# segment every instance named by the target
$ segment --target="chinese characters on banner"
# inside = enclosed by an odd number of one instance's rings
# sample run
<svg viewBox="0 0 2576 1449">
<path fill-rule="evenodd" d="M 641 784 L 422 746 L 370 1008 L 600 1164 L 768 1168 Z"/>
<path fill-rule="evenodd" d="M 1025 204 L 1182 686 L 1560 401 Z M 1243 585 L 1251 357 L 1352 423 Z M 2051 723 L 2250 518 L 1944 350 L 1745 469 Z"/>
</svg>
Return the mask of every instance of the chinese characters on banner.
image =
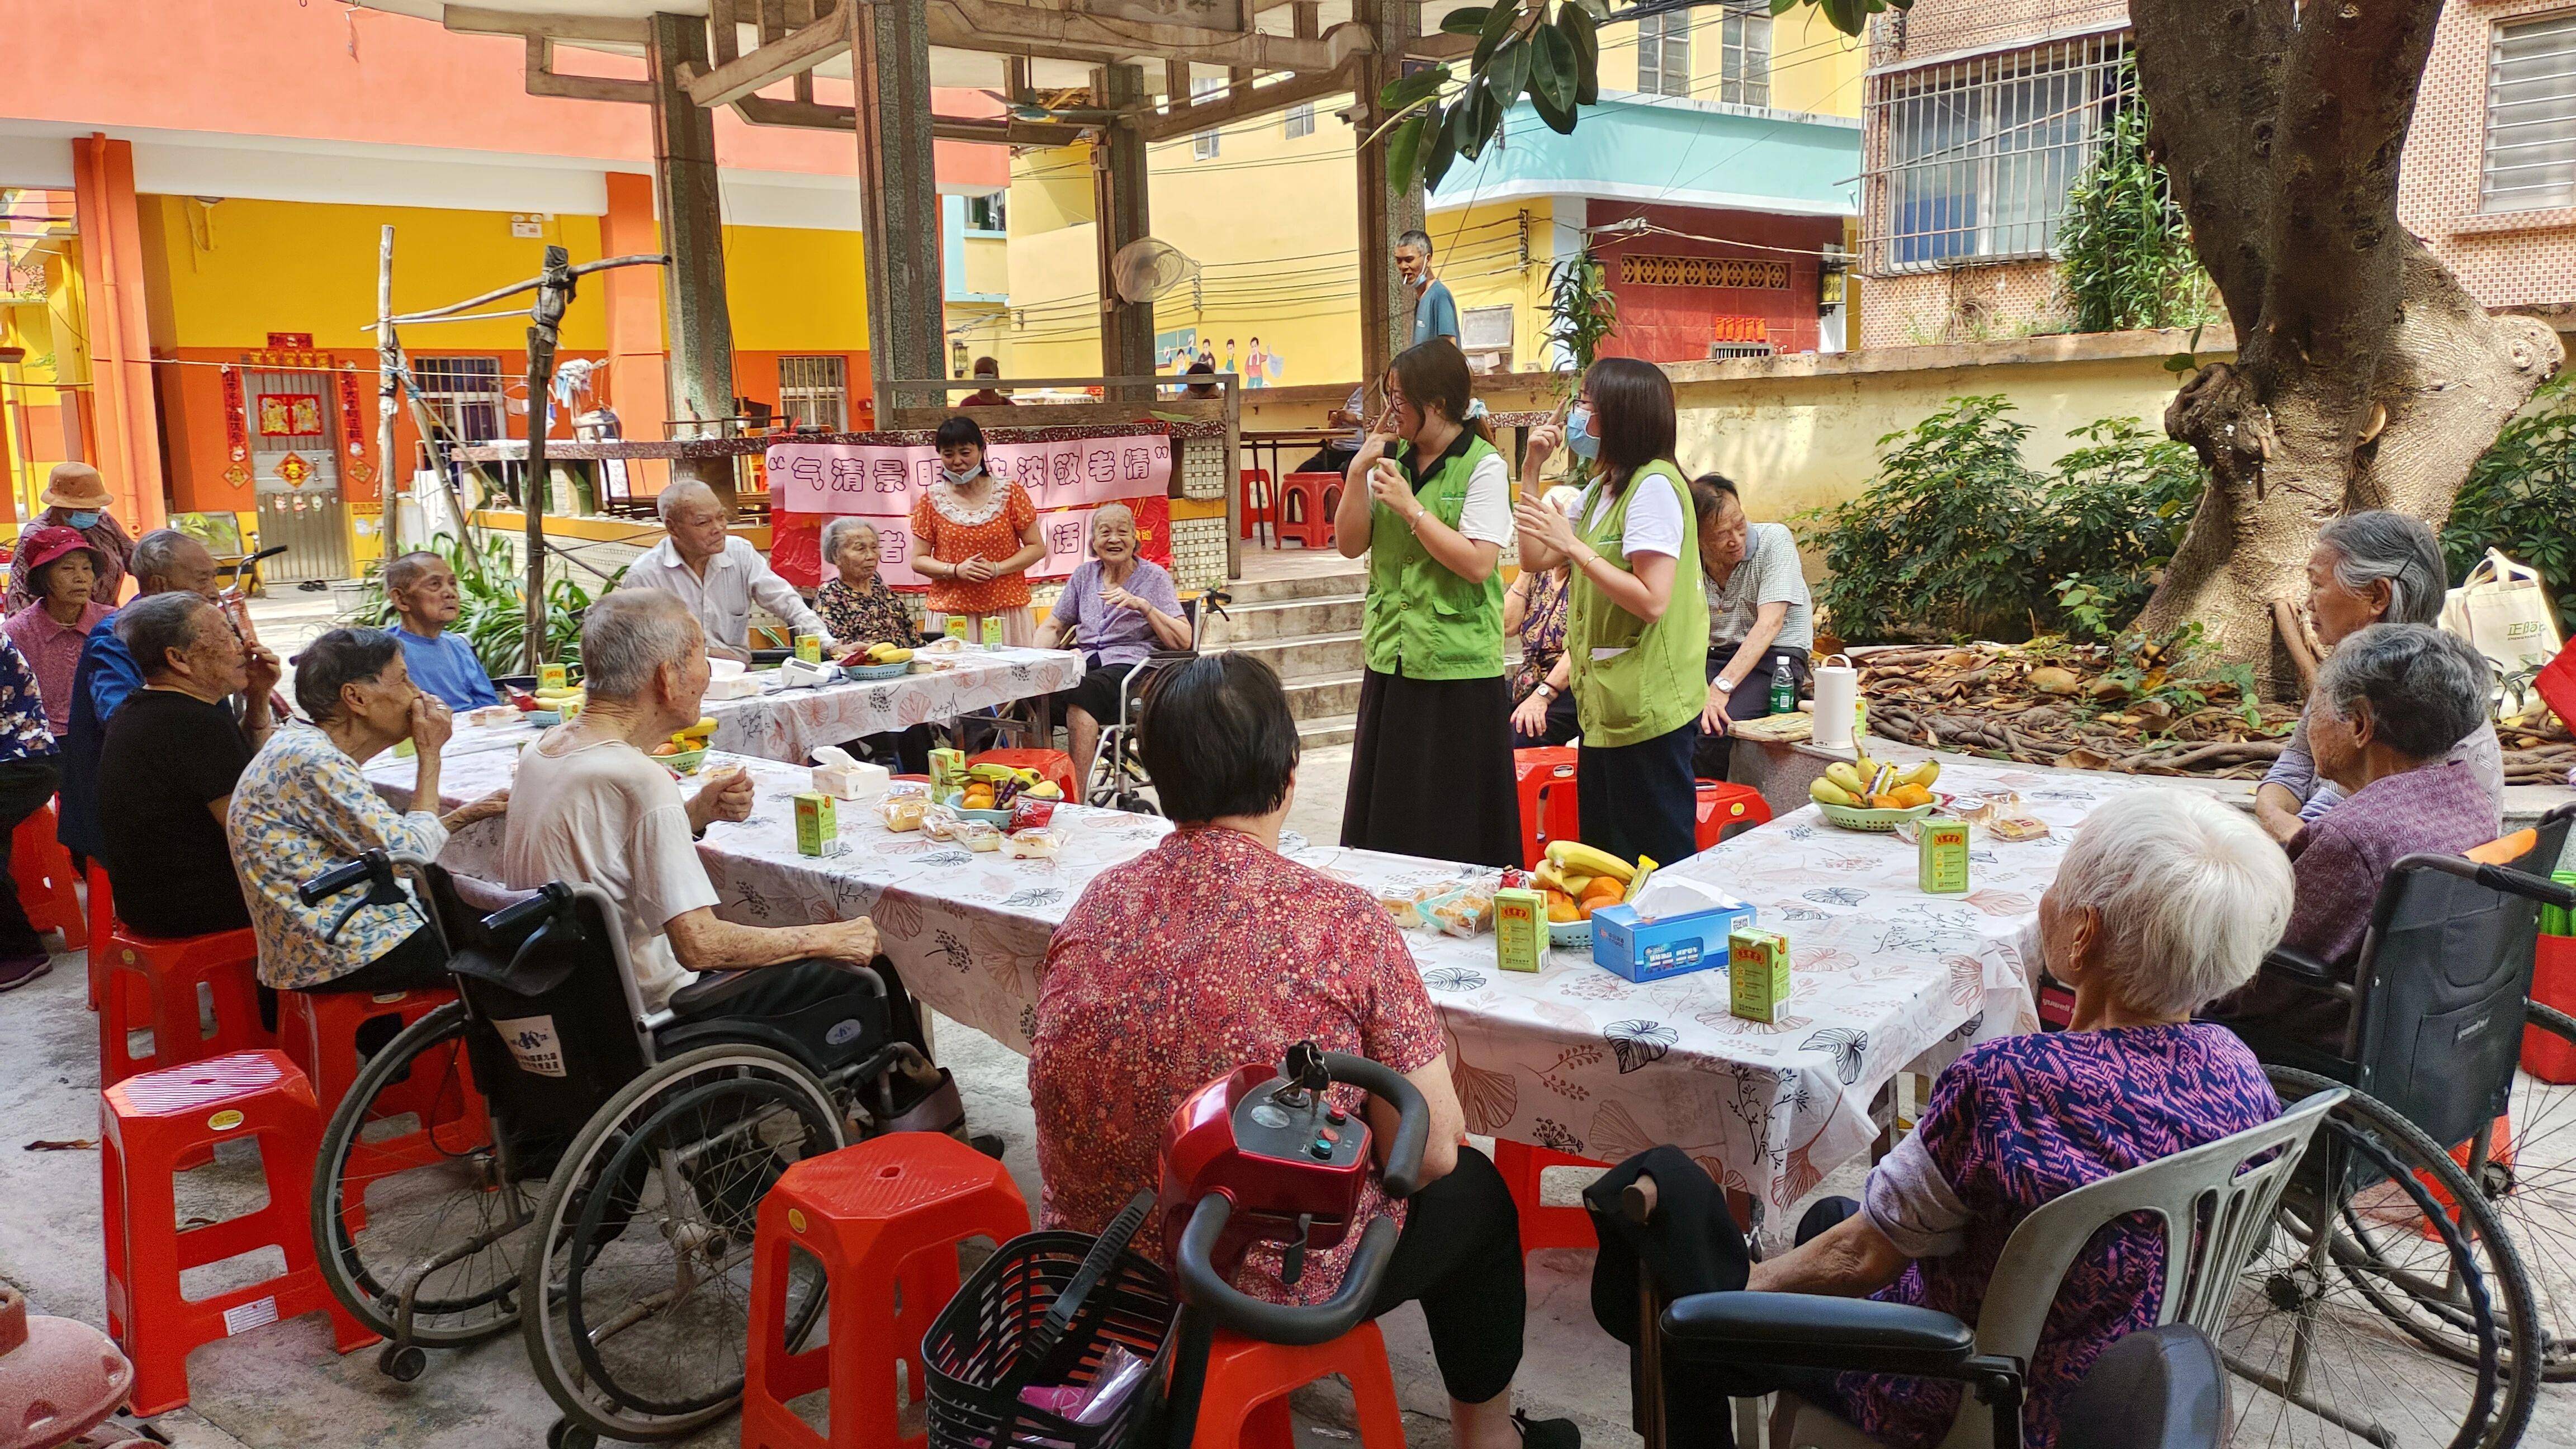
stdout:
<svg viewBox="0 0 2576 1449">
<path fill-rule="evenodd" d="M 777 524 L 771 565 L 792 582 L 810 586 L 821 565 L 806 537 L 833 516 L 868 518 L 878 532 L 881 576 L 894 587 L 923 586 L 928 581 L 913 569 L 910 518 L 915 504 L 939 478 L 940 462 L 935 447 L 783 442 L 768 448 L 765 461 Z M 1031 579 L 1064 578 L 1087 557 L 1089 513 L 1104 502 L 1127 502 L 1138 514 L 1142 555 L 1167 565 L 1170 557 L 1166 495 L 1172 470 L 1171 439 L 1158 431 L 994 444 L 987 452 L 987 469 L 998 479 L 1020 484 L 1036 504 L 1047 556 L 1028 571 Z"/>
</svg>

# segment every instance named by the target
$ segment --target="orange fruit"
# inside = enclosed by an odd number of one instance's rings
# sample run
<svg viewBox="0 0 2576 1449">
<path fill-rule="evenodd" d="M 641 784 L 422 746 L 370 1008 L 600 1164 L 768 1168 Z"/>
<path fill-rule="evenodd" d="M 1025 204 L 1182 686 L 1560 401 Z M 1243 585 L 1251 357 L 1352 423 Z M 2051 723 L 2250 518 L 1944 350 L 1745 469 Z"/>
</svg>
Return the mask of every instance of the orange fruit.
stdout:
<svg viewBox="0 0 2576 1449">
<path fill-rule="evenodd" d="M 1553 923 L 1566 923 L 1585 918 L 1575 900 L 1561 892 L 1551 889 L 1546 892 L 1546 908 L 1548 919 Z"/>
<path fill-rule="evenodd" d="M 1617 903 L 1624 897 L 1625 885 L 1608 877 L 1597 877 L 1580 898 L 1580 903 L 1587 908 Z"/>
</svg>

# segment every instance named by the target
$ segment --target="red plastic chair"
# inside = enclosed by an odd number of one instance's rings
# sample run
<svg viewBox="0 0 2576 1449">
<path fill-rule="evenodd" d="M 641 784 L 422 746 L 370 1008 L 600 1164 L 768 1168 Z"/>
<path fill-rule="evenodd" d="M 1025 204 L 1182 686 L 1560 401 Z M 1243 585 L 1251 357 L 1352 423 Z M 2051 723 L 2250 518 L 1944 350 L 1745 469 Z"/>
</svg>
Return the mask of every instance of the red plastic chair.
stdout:
<svg viewBox="0 0 2576 1449">
<path fill-rule="evenodd" d="M 1547 1248 L 1597 1248 L 1599 1240 L 1586 1211 L 1579 1207 L 1551 1207 L 1543 1204 L 1542 1177 L 1549 1168 L 1565 1167 L 1607 1168 L 1608 1164 L 1497 1137 L 1493 1159 L 1518 1209 L 1523 1256 Z"/>
<path fill-rule="evenodd" d="M 1282 480 L 1278 502 L 1277 535 L 1283 540 L 1293 539 L 1308 549 L 1328 549 L 1334 546 L 1333 514 L 1342 492 L 1342 475 L 1324 472 L 1290 473 Z"/>
<path fill-rule="evenodd" d="M 1576 775 L 1577 749 L 1569 747 L 1535 747 L 1514 750 L 1515 781 L 1524 841 L 1524 866 L 1533 870 L 1541 863 L 1547 841 L 1579 839 L 1579 814 Z"/>
<path fill-rule="evenodd" d="M 957 1245 L 980 1236 L 1000 1243 L 1030 1231 L 1025 1201 L 1003 1165 L 941 1133 L 895 1133 L 797 1163 L 786 1171 L 760 1204 L 755 1235 L 749 1343 L 742 1407 L 742 1449 L 895 1449 L 926 1444 L 926 1434 L 901 1435 L 895 1365 L 901 1360 L 911 1401 L 927 1397 L 922 1338 L 960 1286 Z M 783 1339 L 793 1257 L 798 1250 L 819 1261 L 827 1287 L 826 1343 L 790 1355 Z M 788 1407 L 790 1401 L 829 1387 L 829 1434 L 819 1435 Z"/>
<path fill-rule="evenodd" d="M 1007 748 L 979 752 L 969 758 L 968 764 L 991 763 L 1038 771 L 1043 778 L 1058 785 L 1066 802 L 1079 799 L 1079 788 L 1069 753 L 1051 749 L 1023 748 Z"/>
<path fill-rule="evenodd" d="M 108 1330 L 134 1365 L 131 1407 L 141 1417 L 162 1414 L 189 1402 L 186 1357 L 197 1346 L 316 1310 L 328 1312 L 337 1351 L 348 1353 L 378 1341 L 333 1298 L 317 1268 L 309 1218 L 311 1166 L 319 1149 L 320 1116 L 307 1079 L 279 1052 L 257 1051 L 216 1057 L 172 1069 L 143 1073 L 109 1087 L 100 1094 Z M 225 1221 L 181 1228 L 173 1183 L 186 1160 L 206 1158 L 218 1142 L 257 1137 L 267 1196 L 262 1207 Z M 271 1247 L 284 1254 L 284 1273 L 192 1301 L 181 1287 L 185 1271 Z"/>
<path fill-rule="evenodd" d="M 1242 469 L 1239 482 L 1240 538 L 1247 540 L 1256 538 L 1256 525 L 1268 526 L 1273 547 L 1278 541 L 1278 503 L 1269 471 L 1260 469 Z"/>
<path fill-rule="evenodd" d="M 1214 1335 L 1193 1443 L 1195 1449 L 1296 1449 L 1288 1395 L 1302 1386 L 1337 1374 L 1349 1382 L 1355 1402 L 1359 1444 L 1365 1449 L 1404 1449 L 1407 1440 L 1381 1333 L 1372 1321 L 1326 1343 L 1312 1346 L 1286 1346 L 1252 1340 L 1226 1330 Z"/>
<path fill-rule="evenodd" d="M 415 1058 L 406 1079 L 377 1093 L 369 1120 L 382 1122 L 411 1117 L 419 1124 L 400 1133 L 364 1137 L 352 1147 L 343 1178 L 357 1189 L 347 1194 L 345 1212 L 352 1235 L 365 1229 L 364 1185 L 376 1178 L 462 1156 L 489 1143 L 488 1110 L 474 1085 L 462 1046 L 450 1044 Z M 362 1070 L 357 1038 L 369 1022 L 391 1018 L 406 1028 L 457 997 L 452 990 L 423 989 L 389 993 L 284 991 L 279 994 L 279 1046 L 311 1082 L 323 1122 L 329 1121 Z"/>
<path fill-rule="evenodd" d="M 1759 791 L 1744 785 L 1702 780 L 1697 783 L 1695 846 L 1703 852 L 1719 843 L 1726 831 L 1740 825 L 1748 827 L 1769 823 L 1773 817 L 1771 810 Z"/>
<path fill-rule="evenodd" d="M 80 899 L 69 851 L 58 839 L 58 813 L 54 803 L 48 802 L 21 822 L 13 831 L 10 875 L 23 909 L 36 932 L 61 931 L 66 950 L 84 949 L 92 938 Z"/>
<path fill-rule="evenodd" d="M 274 1047 L 274 1036 L 259 1022 L 255 974 L 258 944 L 250 928 L 186 938 L 146 938 L 115 920 L 94 956 L 105 960 L 99 992 L 100 1080 L 107 1087 L 134 1075 L 224 1054 Z M 131 1049 L 130 1032 L 147 1028 L 153 1033 L 150 1052 L 138 1055 Z M 213 1003 L 214 1030 L 208 1034 L 202 1025 L 201 986 Z"/>
</svg>

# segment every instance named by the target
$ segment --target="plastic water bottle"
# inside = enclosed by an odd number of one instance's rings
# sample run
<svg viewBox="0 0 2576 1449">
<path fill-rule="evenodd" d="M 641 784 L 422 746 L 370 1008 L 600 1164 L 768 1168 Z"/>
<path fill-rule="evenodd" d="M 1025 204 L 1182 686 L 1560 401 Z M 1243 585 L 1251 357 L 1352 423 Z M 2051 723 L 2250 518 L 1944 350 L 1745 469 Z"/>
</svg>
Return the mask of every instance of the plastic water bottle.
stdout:
<svg viewBox="0 0 2576 1449">
<path fill-rule="evenodd" d="M 1793 713 L 1797 711 L 1797 694 L 1794 676 L 1787 659 L 1783 657 L 1775 660 L 1770 686 L 1770 713 L 1774 715 Z"/>
</svg>

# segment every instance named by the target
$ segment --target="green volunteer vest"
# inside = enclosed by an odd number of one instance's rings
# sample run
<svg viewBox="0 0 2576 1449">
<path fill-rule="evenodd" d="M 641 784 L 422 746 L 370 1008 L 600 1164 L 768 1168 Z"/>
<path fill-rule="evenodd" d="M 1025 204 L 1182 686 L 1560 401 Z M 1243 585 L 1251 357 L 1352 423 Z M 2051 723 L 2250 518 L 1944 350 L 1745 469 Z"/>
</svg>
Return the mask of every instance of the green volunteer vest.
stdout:
<svg viewBox="0 0 2576 1449">
<path fill-rule="evenodd" d="M 1613 748 L 1642 743 L 1682 727 L 1702 714 L 1707 695 L 1704 673 L 1709 621 L 1698 560 L 1695 513 L 1676 465 L 1660 460 L 1639 469 L 1605 515 L 1589 529 L 1578 524 L 1577 533 L 1607 560 L 1632 573 L 1621 542 L 1630 505 L 1642 488 L 1671 487 L 1679 496 L 1684 530 L 1667 609 L 1650 625 L 1613 603 L 1580 571 L 1571 580 L 1566 647 L 1573 661 L 1572 686 L 1584 745 Z M 1578 520 L 1586 516 L 1603 484 L 1595 480 L 1572 511 Z"/>
<path fill-rule="evenodd" d="M 1498 677 L 1502 674 L 1502 585 L 1499 568 L 1482 583 L 1469 581 L 1434 559 L 1392 508 L 1373 501 L 1368 593 L 1365 600 L 1362 640 L 1366 665 L 1373 671 L 1433 681 Z M 1455 530 L 1463 512 L 1470 476 L 1480 460 L 1495 454 L 1494 446 L 1470 432 L 1466 447 L 1441 458 L 1416 497 L 1432 518 Z"/>
</svg>

